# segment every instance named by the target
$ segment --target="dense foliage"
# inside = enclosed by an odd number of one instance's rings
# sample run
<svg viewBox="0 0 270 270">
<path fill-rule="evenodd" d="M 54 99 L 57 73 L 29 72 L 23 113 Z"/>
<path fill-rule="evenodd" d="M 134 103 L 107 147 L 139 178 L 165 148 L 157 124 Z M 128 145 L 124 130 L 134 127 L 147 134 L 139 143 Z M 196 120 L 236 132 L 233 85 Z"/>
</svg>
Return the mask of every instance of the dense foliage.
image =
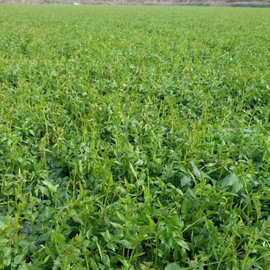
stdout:
<svg viewBox="0 0 270 270">
<path fill-rule="evenodd" d="M 270 10 L 217 8 L 69 6 L 4 6 L 0 7 L 0 255 L 0 269 L 143 269 L 190 270 L 269 269 L 270 257 L 270 69 Z"/>
</svg>

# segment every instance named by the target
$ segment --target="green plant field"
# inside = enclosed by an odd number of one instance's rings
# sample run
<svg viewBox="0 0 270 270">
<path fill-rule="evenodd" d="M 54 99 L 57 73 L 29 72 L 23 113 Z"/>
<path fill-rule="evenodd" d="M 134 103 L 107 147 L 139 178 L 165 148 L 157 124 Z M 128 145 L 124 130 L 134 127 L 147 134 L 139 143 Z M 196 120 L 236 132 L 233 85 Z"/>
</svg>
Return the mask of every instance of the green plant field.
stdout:
<svg viewBox="0 0 270 270">
<path fill-rule="evenodd" d="M 152 270 L 156 269 L 175 270 L 270 270 L 270 13 L 270 9 L 118 6 L 37 6 L 1 5 L 0 10 L 0 269 L 64 269 L 131 269 Z"/>
</svg>

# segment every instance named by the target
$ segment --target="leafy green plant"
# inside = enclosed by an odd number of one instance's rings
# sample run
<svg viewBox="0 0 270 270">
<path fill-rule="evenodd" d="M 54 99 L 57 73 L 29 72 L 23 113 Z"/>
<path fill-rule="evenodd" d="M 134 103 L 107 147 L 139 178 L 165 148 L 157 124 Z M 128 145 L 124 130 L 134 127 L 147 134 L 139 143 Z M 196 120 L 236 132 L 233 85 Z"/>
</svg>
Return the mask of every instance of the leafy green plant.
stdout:
<svg viewBox="0 0 270 270">
<path fill-rule="evenodd" d="M 0 256 L 0 269 L 96 269 L 189 270 L 268 269 L 270 260 L 270 143 L 269 139 L 270 91 L 269 11 L 264 9 L 116 6 L 46 6 L 0 5 Z"/>
</svg>

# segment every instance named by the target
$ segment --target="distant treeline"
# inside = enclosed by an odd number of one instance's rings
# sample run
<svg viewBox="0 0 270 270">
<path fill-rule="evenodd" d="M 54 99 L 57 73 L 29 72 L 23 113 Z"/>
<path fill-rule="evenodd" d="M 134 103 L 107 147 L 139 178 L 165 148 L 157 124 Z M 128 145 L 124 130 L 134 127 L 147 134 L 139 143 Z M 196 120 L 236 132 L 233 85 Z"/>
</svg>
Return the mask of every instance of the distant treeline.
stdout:
<svg viewBox="0 0 270 270">
<path fill-rule="evenodd" d="M 256 0 L 258 1 L 250 0 L 0 0 L 0 3 L 12 3 L 35 4 L 91 4 L 120 4 L 143 5 L 141 4 L 148 5 L 187 5 L 208 6 L 220 5 L 227 6 L 239 6 L 262 7 L 270 7 L 270 0 Z"/>
</svg>

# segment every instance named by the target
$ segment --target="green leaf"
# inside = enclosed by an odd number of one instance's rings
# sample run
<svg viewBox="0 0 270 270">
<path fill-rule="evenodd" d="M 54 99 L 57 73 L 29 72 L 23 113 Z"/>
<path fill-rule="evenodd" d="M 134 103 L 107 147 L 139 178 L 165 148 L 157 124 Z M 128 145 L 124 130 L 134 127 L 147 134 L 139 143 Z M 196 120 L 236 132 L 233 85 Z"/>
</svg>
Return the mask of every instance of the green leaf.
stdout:
<svg viewBox="0 0 270 270">
<path fill-rule="evenodd" d="M 183 176 L 181 179 L 181 187 L 183 187 L 190 184 L 192 181 L 192 179 L 191 178 L 187 176 Z"/>
<path fill-rule="evenodd" d="M 2 247 L 6 246 L 9 241 L 8 239 L 2 238 L 4 239 L 0 239 L 0 247 L 1 247 L 4 246 Z"/>
<path fill-rule="evenodd" d="M 108 230 L 106 230 L 106 231 L 101 233 L 101 234 L 106 242 L 110 242 L 112 237 L 111 236 Z"/>
<path fill-rule="evenodd" d="M 178 265 L 180 264 L 175 263 L 172 263 L 168 264 L 165 268 L 165 270 L 181 270 L 180 266 Z"/>
<path fill-rule="evenodd" d="M 123 239 L 124 240 L 120 240 L 119 243 L 121 244 L 126 248 L 132 249 L 134 246 L 130 241 Z"/>
<path fill-rule="evenodd" d="M 224 188 L 228 187 L 232 187 L 232 192 L 237 193 L 243 188 L 243 186 L 240 180 L 236 175 L 232 173 L 233 174 L 231 174 L 227 176 L 222 180 L 221 187 Z"/>
<path fill-rule="evenodd" d="M 48 188 L 50 192 L 55 193 L 57 190 L 58 185 L 53 185 L 50 181 L 46 180 L 44 180 L 43 183 Z"/>
<path fill-rule="evenodd" d="M 178 245 L 187 250 L 189 250 L 189 246 L 188 245 L 184 240 L 178 240 L 177 243 Z"/>
<path fill-rule="evenodd" d="M 109 267 L 110 267 L 110 259 L 108 255 L 103 255 L 102 260 L 105 265 Z"/>
<path fill-rule="evenodd" d="M 199 178 L 204 177 L 202 178 L 211 179 L 207 174 L 200 170 L 198 168 L 193 161 L 192 163 L 191 161 L 191 167 L 192 165 L 194 175 Z"/>
<path fill-rule="evenodd" d="M 24 255 L 17 255 L 16 257 L 15 255 L 14 262 L 16 265 L 22 262 L 22 261 L 24 257 Z"/>
<path fill-rule="evenodd" d="M 5 223 L 0 220 L 0 229 L 3 230 L 5 229 L 6 225 Z"/>
</svg>

